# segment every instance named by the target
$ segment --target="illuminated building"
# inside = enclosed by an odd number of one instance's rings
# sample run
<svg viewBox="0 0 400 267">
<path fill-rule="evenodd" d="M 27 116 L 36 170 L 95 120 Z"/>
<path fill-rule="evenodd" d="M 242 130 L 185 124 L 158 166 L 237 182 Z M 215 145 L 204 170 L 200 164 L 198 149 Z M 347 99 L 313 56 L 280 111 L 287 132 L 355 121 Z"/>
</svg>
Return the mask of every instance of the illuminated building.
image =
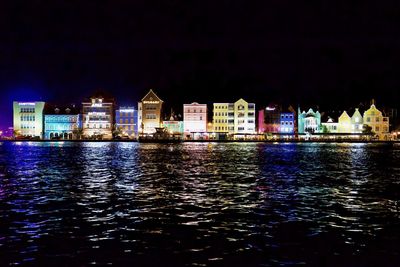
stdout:
<svg viewBox="0 0 400 267">
<path fill-rule="evenodd" d="M 214 103 L 213 106 L 213 122 L 214 132 L 223 133 L 233 133 L 234 131 L 234 104 L 224 103 Z"/>
<path fill-rule="evenodd" d="M 213 103 L 213 122 L 214 132 L 220 133 L 241 134 L 251 134 L 255 133 L 255 103 L 249 103 L 242 99 L 240 99 L 234 103 Z"/>
<path fill-rule="evenodd" d="M 295 125 L 294 113 L 290 112 L 286 112 L 284 113 L 280 113 L 280 128 L 279 133 L 284 134 L 293 134 Z"/>
<path fill-rule="evenodd" d="M 240 99 L 234 103 L 234 133 L 237 134 L 254 134 L 255 132 L 255 104 L 246 102 L 243 98 Z M 229 111 L 228 114 L 229 116 Z"/>
<path fill-rule="evenodd" d="M 183 107 L 183 116 L 184 132 L 187 133 L 200 133 L 207 132 L 207 105 L 205 104 L 200 104 L 195 102 L 191 104 L 184 104 Z"/>
<path fill-rule="evenodd" d="M 167 132 L 171 135 L 175 135 L 173 136 L 179 135 L 180 137 L 183 135 L 184 131 L 184 122 L 182 121 L 177 120 L 177 118 L 171 108 L 171 112 L 170 119 L 162 122 L 162 127 L 164 127 L 166 131 Z"/>
<path fill-rule="evenodd" d="M 121 132 L 119 133 L 123 136 L 133 137 L 136 137 L 138 133 L 138 114 L 137 110 L 133 107 L 120 107 L 120 108 L 116 110 L 115 114 L 116 122 L 116 128 Z"/>
<path fill-rule="evenodd" d="M 281 129 L 281 108 L 277 105 L 272 105 L 272 104 L 263 109 L 259 110 L 258 115 L 258 132 L 261 133 L 279 133 Z"/>
<path fill-rule="evenodd" d="M 175 135 L 182 135 L 184 131 L 184 125 L 183 121 L 178 121 L 170 120 L 168 121 L 163 121 L 163 127 L 165 128 L 168 133 Z"/>
<path fill-rule="evenodd" d="M 111 100 L 106 100 L 102 97 L 92 97 L 89 102 L 82 102 L 82 115 L 83 131 L 83 135 L 87 137 L 110 139 L 112 138 L 112 134 L 114 122 L 114 102 Z"/>
<path fill-rule="evenodd" d="M 338 133 L 338 123 L 333 121 L 333 119 L 329 117 L 327 121 L 328 122 L 322 122 L 322 133 Z"/>
<path fill-rule="evenodd" d="M 73 106 L 69 107 L 46 107 L 44 117 L 45 139 L 73 139 L 77 138 L 76 134 L 79 129 L 81 129 L 82 125 L 81 115 L 79 114 L 79 110 Z"/>
<path fill-rule="evenodd" d="M 16 136 L 37 137 L 43 138 L 43 114 L 45 103 L 43 102 L 21 102 L 13 101 L 13 128 Z"/>
<path fill-rule="evenodd" d="M 351 118 L 346 111 L 342 111 L 344 112 L 339 116 L 338 121 L 338 133 L 352 133 L 352 127 Z"/>
<path fill-rule="evenodd" d="M 163 101 L 154 93 L 151 88 L 148 93 L 142 99 L 138 104 L 138 123 L 139 133 L 148 134 L 155 133 L 157 128 L 161 128 L 161 113 Z"/>
<path fill-rule="evenodd" d="M 351 121 L 352 133 L 362 133 L 363 127 L 363 118 L 357 107 L 351 118 Z"/>
<path fill-rule="evenodd" d="M 318 110 L 315 113 L 311 107 L 307 112 L 307 114 L 305 111 L 301 112 L 299 107 L 298 114 L 298 132 L 299 134 L 310 133 L 319 133 L 320 131 L 321 119 L 321 115 Z"/>
<path fill-rule="evenodd" d="M 388 135 L 389 131 L 389 118 L 382 115 L 382 112 L 377 109 L 375 105 L 375 101 L 373 100 L 371 105 L 369 109 L 365 111 L 363 116 L 364 122 L 364 123 L 372 128 L 372 132 L 373 132 L 378 135 L 379 139 L 386 139 Z"/>
</svg>

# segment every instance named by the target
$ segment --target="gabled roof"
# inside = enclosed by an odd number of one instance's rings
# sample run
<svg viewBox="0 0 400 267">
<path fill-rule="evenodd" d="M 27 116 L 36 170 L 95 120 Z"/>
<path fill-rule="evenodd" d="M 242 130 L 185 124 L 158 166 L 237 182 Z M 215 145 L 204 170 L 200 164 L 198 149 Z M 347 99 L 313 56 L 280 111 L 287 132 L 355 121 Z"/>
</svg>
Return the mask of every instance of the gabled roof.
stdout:
<svg viewBox="0 0 400 267">
<path fill-rule="evenodd" d="M 152 95 L 161 102 L 165 102 L 164 101 L 160 99 L 152 89 L 150 89 L 148 93 L 143 97 L 141 101 L 144 101 L 145 98 L 147 98 L 147 96 L 151 94 Z"/>
</svg>

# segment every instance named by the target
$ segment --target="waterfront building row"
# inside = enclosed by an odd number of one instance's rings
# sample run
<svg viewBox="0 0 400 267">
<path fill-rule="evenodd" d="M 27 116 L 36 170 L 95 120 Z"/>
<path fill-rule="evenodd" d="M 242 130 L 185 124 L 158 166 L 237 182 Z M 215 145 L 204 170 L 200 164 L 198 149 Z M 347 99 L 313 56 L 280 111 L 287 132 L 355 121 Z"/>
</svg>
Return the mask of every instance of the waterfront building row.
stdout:
<svg viewBox="0 0 400 267">
<path fill-rule="evenodd" d="M 369 109 L 364 111 L 363 116 L 357 107 L 351 117 L 345 110 L 335 121 L 334 117 L 310 108 L 306 111 L 301 111 L 299 107 L 297 112 L 290 106 L 286 111 L 278 105 L 270 105 L 258 111 L 258 120 L 256 125 L 256 107 L 254 103 L 249 103 L 242 98 L 233 103 L 213 103 L 212 116 L 211 122 L 208 118 L 207 104 L 202 104 L 195 102 L 183 105 L 183 117 L 174 116 L 172 112 L 168 120 L 162 120 L 163 102 L 152 89 L 138 102 L 137 109 L 132 105 L 115 108 L 115 103 L 113 99 L 107 99 L 99 95 L 93 96 L 88 101 L 83 101 L 81 109 L 73 105 L 67 106 L 54 106 L 41 102 L 14 102 L 14 136 L 28 136 L 47 139 L 77 139 L 81 138 L 108 139 L 117 137 L 134 139 L 140 136 L 153 136 L 156 132 L 163 131 L 171 135 L 184 139 L 220 139 L 233 138 L 237 139 L 248 138 L 266 138 L 271 135 L 286 138 L 294 138 L 300 135 L 325 134 L 376 134 L 381 140 L 389 137 L 389 118 L 377 109 L 374 100 Z"/>
</svg>

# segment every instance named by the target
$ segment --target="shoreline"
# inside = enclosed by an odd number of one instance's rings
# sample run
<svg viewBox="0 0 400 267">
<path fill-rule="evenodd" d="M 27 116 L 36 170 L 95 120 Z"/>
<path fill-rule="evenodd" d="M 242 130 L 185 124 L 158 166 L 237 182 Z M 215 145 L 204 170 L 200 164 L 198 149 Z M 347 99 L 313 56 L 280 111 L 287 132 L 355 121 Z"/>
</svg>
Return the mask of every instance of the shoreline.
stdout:
<svg viewBox="0 0 400 267">
<path fill-rule="evenodd" d="M 47 143 L 58 143 L 63 142 L 74 143 L 95 142 L 132 143 L 164 143 L 169 144 L 192 143 L 355 143 L 378 144 L 400 144 L 400 140 L 393 140 L 389 141 L 379 140 L 320 140 L 182 140 L 184 141 L 176 140 L 147 140 L 143 141 L 133 140 L 82 140 L 22 140 L 16 140 L 2 139 L 0 142 L 7 142 L 11 143 L 24 142 Z"/>
</svg>

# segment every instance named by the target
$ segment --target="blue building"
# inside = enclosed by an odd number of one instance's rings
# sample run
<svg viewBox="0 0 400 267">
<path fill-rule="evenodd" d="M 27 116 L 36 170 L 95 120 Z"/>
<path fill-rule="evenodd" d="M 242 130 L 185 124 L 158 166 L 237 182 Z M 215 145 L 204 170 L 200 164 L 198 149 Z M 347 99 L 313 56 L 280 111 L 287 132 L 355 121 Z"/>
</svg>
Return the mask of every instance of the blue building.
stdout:
<svg viewBox="0 0 400 267">
<path fill-rule="evenodd" d="M 290 112 L 286 112 L 284 113 L 280 113 L 280 133 L 283 134 L 294 134 L 295 128 L 295 117 L 294 113 Z"/>
<path fill-rule="evenodd" d="M 44 117 L 44 139 L 74 139 L 78 137 L 79 133 L 82 128 L 82 119 L 78 109 L 74 106 L 68 107 L 46 107 Z"/>
<path fill-rule="evenodd" d="M 133 138 L 137 137 L 138 131 L 138 110 L 133 107 L 120 107 L 120 108 L 116 110 L 116 128 L 117 128 L 121 131 L 121 135 L 126 137 Z"/>
</svg>

